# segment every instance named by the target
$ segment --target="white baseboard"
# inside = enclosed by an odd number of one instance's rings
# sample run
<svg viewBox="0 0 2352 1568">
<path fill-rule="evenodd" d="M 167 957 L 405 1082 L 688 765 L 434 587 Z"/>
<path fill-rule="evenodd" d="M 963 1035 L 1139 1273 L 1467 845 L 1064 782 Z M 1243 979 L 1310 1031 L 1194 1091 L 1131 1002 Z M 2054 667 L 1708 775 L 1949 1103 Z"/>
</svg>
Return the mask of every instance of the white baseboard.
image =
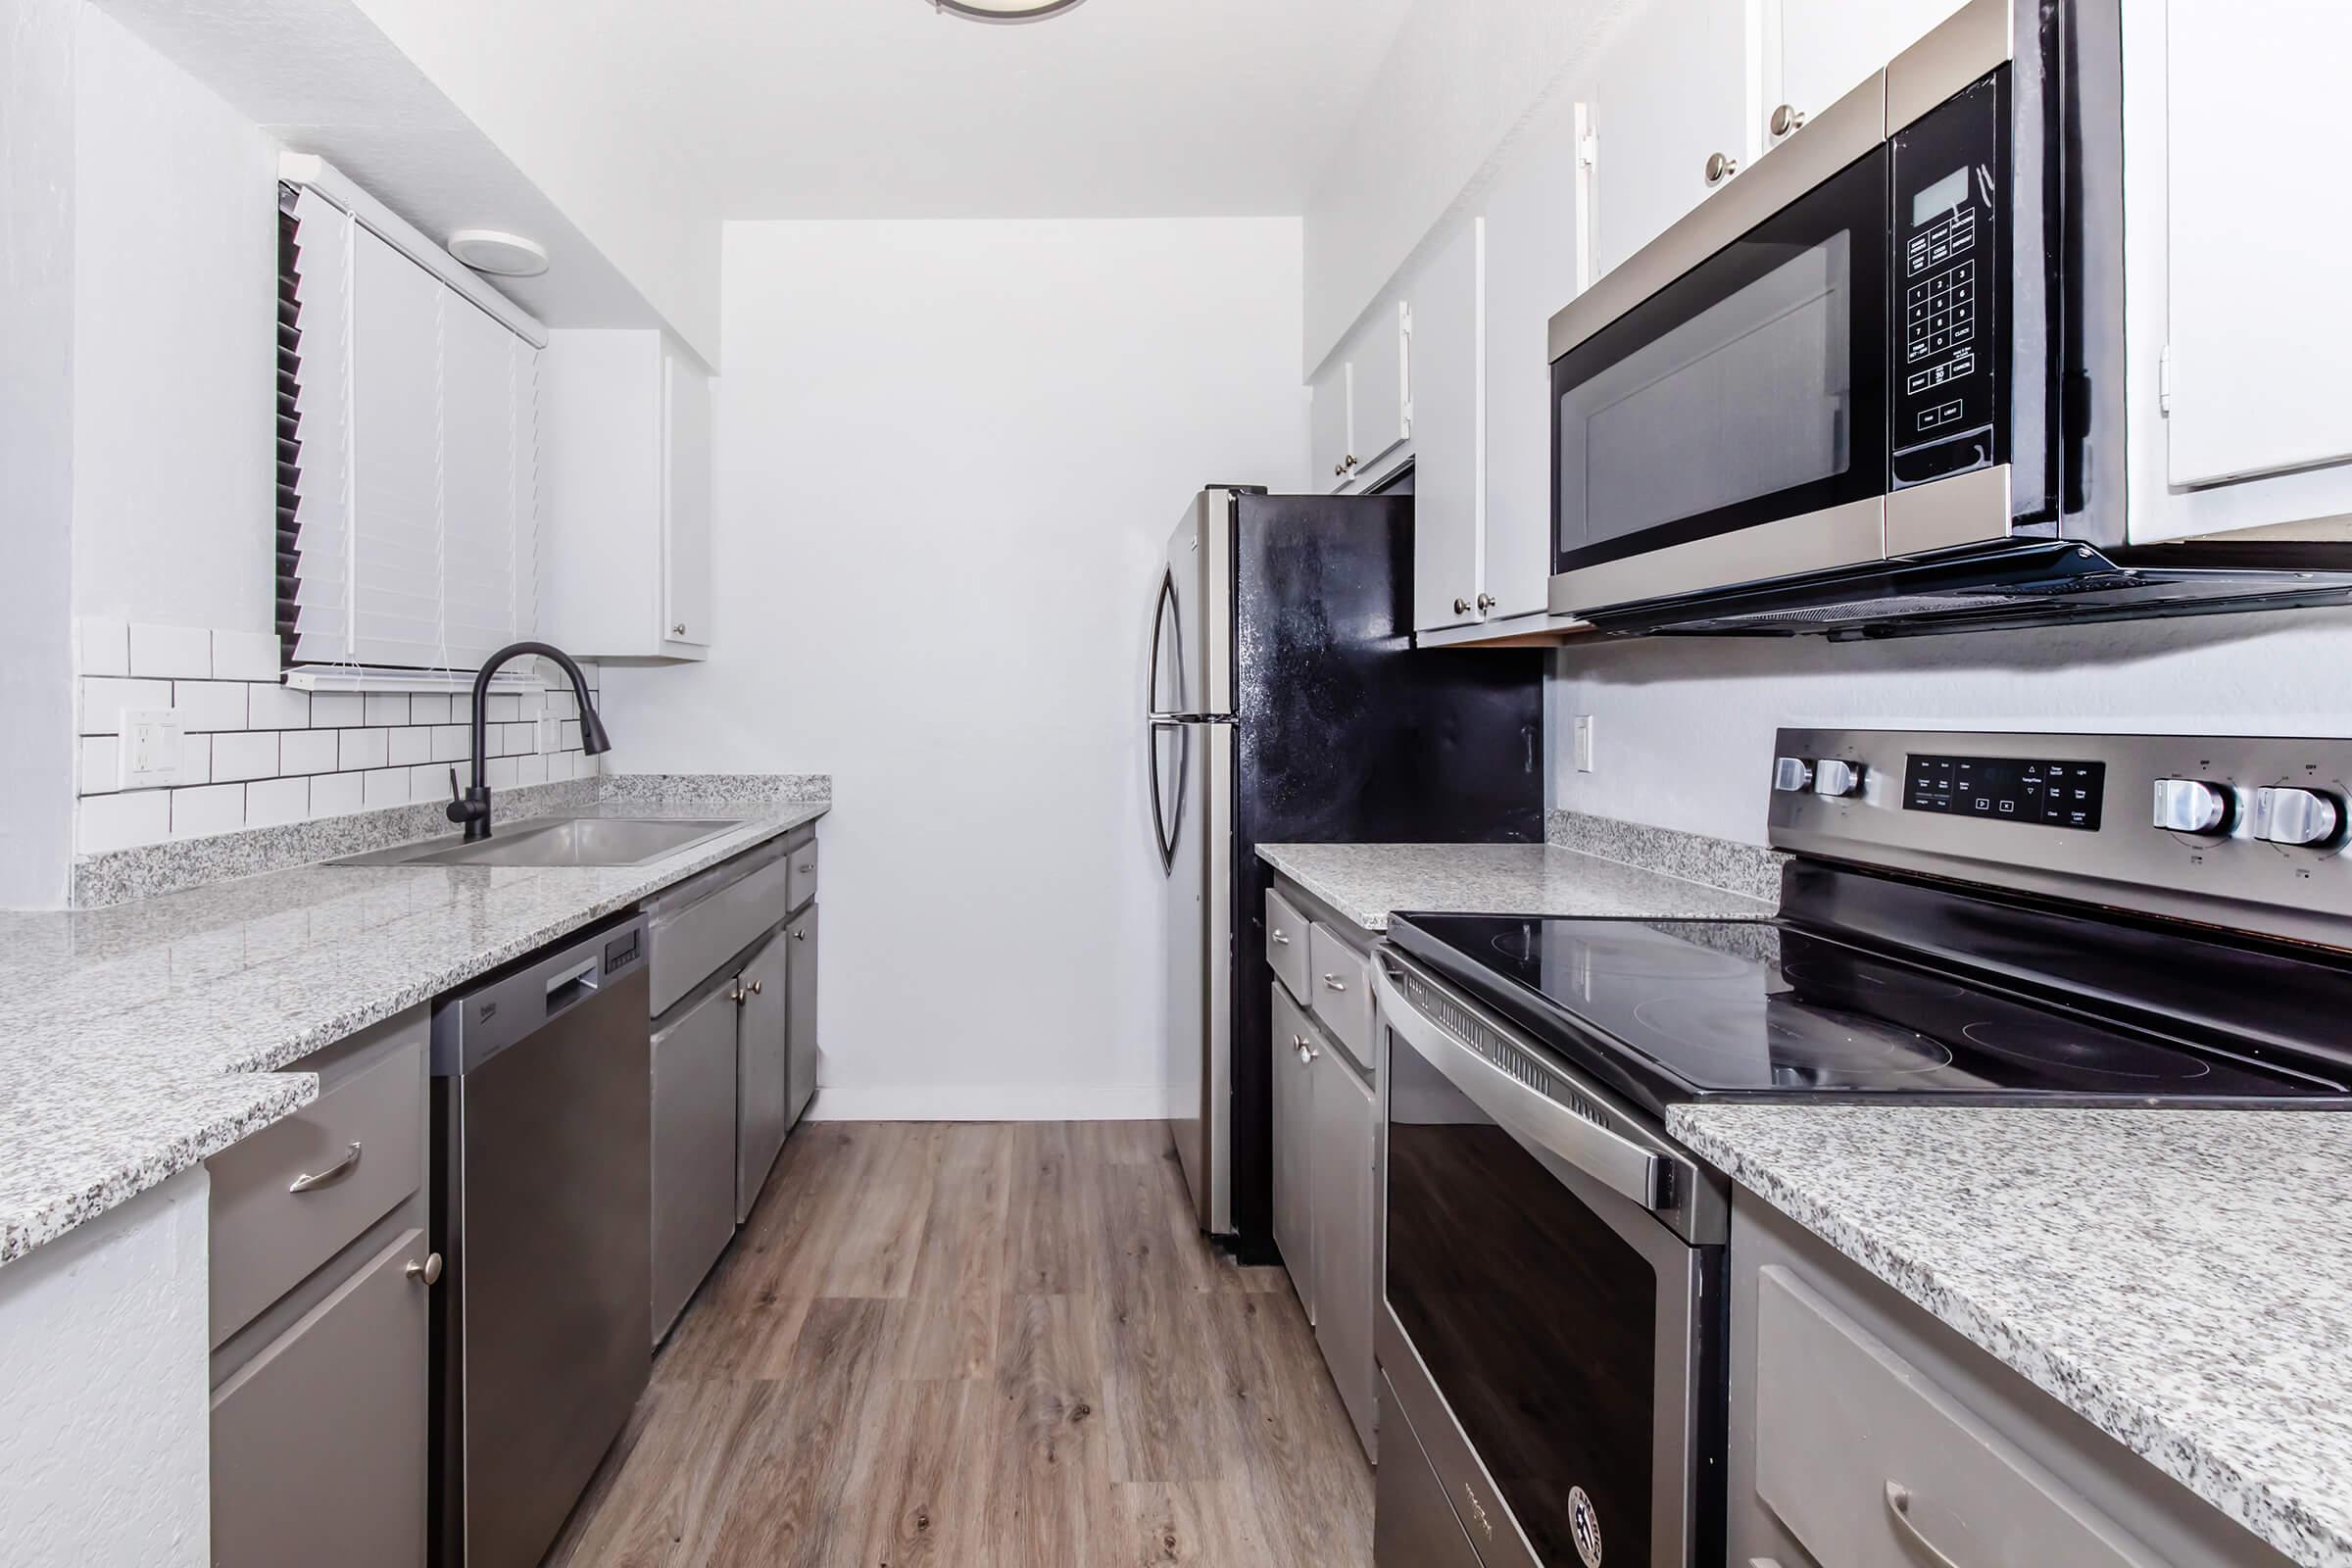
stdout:
<svg viewBox="0 0 2352 1568">
<path fill-rule="evenodd" d="M 842 1121 L 1042 1121 L 1165 1119 L 1173 1099 L 1166 1085 L 1140 1086 L 873 1085 L 821 1086 L 807 1109 L 808 1119 Z"/>
</svg>

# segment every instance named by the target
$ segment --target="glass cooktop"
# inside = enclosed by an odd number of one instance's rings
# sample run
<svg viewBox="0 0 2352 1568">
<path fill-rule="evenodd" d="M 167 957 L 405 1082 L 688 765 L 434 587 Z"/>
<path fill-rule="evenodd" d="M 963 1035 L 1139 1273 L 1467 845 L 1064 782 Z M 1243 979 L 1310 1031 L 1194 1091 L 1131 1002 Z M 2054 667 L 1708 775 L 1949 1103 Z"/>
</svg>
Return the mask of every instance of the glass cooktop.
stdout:
<svg viewBox="0 0 2352 1568">
<path fill-rule="evenodd" d="M 2309 1102 L 2352 1093 L 2346 1086 L 2282 1063 L 2258 1061 L 2210 1044 L 2175 1040 L 1910 964 L 1774 921 L 1643 921 L 1415 913 L 1393 920 L 1390 939 L 1552 1047 L 1654 1104 L 1694 1098 L 1918 1095 L 1959 1100 L 2034 1098 L 2072 1103 Z"/>
</svg>

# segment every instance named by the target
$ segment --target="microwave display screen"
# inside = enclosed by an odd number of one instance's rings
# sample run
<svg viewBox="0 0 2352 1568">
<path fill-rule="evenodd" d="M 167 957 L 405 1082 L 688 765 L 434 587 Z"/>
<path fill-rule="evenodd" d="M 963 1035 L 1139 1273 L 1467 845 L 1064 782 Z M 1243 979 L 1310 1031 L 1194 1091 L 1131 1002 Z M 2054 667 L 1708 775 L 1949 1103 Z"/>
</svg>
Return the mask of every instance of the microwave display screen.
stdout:
<svg viewBox="0 0 2352 1568">
<path fill-rule="evenodd" d="M 1911 221 L 1914 228 L 1922 227 L 1935 219 L 1961 206 L 1969 197 L 1968 171 L 1964 166 L 1918 192 L 1913 200 Z"/>
</svg>

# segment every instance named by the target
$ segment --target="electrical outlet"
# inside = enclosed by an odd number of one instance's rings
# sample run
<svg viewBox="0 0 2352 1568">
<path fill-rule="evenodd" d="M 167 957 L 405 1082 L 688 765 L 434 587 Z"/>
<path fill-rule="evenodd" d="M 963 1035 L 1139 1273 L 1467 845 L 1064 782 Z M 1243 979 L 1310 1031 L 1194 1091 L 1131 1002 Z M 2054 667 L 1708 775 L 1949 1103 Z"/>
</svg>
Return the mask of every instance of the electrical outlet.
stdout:
<svg viewBox="0 0 2352 1568">
<path fill-rule="evenodd" d="M 1588 773 L 1594 771 L 1593 744 L 1594 715 L 1576 715 L 1574 722 L 1574 766 L 1576 771 Z"/>
<path fill-rule="evenodd" d="M 539 755 L 554 755 L 562 750 L 562 719 L 554 713 L 544 713 L 537 718 L 536 750 Z"/>
<path fill-rule="evenodd" d="M 119 787 L 125 789 L 166 785 L 176 782 L 182 766 L 183 727 L 174 710 L 123 710 L 119 758 Z"/>
</svg>

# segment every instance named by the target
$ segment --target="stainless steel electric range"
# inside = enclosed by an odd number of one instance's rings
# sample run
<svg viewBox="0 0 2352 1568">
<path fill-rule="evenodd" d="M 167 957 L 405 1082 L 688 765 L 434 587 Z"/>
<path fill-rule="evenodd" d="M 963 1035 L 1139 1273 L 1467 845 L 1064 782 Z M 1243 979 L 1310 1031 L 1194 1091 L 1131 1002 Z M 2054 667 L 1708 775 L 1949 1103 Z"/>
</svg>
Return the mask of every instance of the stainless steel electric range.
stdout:
<svg viewBox="0 0 2352 1568">
<path fill-rule="evenodd" d="M 1704 1100 L 2347 1109 L 2352 1100 L 2352 862 L 2345 841 L 2352 741 L 1783 730 L 1771 779 L 1771 842 L 1788 853 L 1778 917 L 1740 921 L 1645 921 L 1430 913 L 1395 917 L 1375 979 L 1389 1047 L 1378 1556 L 1381 1568 L 1602 1568 L 1722 1562 L 1728 1183 L 1664 1131 L 1667 1105 Z"/>
</svg>

